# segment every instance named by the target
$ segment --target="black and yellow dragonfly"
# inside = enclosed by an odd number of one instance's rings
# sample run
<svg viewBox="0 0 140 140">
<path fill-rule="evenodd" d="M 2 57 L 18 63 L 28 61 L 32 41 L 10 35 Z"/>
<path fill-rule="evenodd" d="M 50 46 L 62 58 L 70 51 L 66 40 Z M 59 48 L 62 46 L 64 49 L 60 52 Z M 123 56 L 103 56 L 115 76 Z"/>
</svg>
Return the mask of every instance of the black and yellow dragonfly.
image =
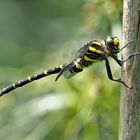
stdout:
<svg viewBox="0 0 140 140">
<path fill-rule="evenodd" d="M 118 58 L 117 54 L 129 44 L 133 41 L 128 42 L 121 50 L 119 47 L 119 41 L 118 37 L 107 36 L 104 40 L 98 41 L 100 40 L 94 40 L 89 42 L 79 49 L 75 55 L 75 57 L 70 63 L 66 63 L 57 67 L 51 68 L 53 69 L 46 70 L 43 72 L 37 73 L 24 79 L 18 81 L 14 83 L 9 85 L 1 90 L 0 92 L 0 96 L 1 96 L 10 92 L 15 89 L 23 86 L 31 82 L 42 78 L 53 74 L 58 74 L 55 80 L 56 82 L 62 74 L 66 79 L 67 77 L 67 79 L 72 77 L 78 73 L 83 71 L 84 68 L 90 66 L 95 63 L 104 60 L 105 62 L 105 64 L 107 72 L 108 78 L 113 81 L 115 81 L 121 83 L 128 88 L 130 88 L 125 82 L 120 79 L 122 78 L 114 78 L 112 74 L 109 62 L 108 57 L 112 57 L 121 67 L 122 65 L 124 61 L 123 61 L 119 59 Z M 128 57 L 125 61 L 126 61 L 131 57 L 139 53 L 135 53 Z"/>
</svg>

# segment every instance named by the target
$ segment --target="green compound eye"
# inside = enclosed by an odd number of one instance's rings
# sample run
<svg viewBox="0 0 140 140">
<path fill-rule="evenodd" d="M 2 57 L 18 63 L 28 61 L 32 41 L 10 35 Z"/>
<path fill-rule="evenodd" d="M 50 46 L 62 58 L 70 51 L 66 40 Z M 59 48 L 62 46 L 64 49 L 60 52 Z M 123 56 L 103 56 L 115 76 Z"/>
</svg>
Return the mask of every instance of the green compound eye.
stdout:
<svg viewBox="0 0 140 140">
<path fill-rule="evenodd" d="M 113 39 L 109 36 L 108 38 L 107 36 L 106 42 L 109 43 L 113 41 Z"/>
<path fill-rule="evenodd" d="M 109 47 L 114 47 L 114 41 L 112 37 L 110 36 L 106 38 L 106 45 Z"/>
</svg>

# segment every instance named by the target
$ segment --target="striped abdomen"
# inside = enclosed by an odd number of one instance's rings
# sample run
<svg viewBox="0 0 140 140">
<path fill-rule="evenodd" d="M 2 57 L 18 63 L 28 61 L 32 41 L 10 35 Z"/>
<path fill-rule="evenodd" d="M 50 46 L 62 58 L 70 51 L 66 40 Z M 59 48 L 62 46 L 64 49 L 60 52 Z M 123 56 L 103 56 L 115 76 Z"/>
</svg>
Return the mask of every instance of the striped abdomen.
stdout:
<svg viewBox="0 0 140 140">
<path fill-rule="evenodd" d="M 4 94 L 8 93 L 13 90 L 19 87 L 21 87 L 33 81 L 37 80 L 46 76 L 50 76 L 48 75 L 59 73 L 61 71 L 61 67 L 56 67 L 52 69 L 47 70 L 49 71 L 43 71 L 45 72 L 38 73 L 26 78 L 27 79 L 20 80 L 17 82 L 10 85 L 6 87 L 0 91 L 0 96 L 4 95 Z"/>
<path fill-rule="evenodd" d="M 88 48 L 83 57 L 81 61 L 82 65 L 85 67 L 89 66 L 94 63 L 98 61 L 104 60 L 105 54 L 105 52 L 103 48 L 101 43 L 94 41 L 88 46 Z"/>
</svg>

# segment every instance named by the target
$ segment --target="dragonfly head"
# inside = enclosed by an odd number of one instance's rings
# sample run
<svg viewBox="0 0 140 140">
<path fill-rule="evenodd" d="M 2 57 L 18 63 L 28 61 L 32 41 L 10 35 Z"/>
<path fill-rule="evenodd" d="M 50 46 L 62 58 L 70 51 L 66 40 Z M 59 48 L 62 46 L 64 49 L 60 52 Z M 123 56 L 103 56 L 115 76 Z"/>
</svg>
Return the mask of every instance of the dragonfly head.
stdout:
<svg viewBox="0 0 140 140">
<path fill-rule="evenodd" d="M 106 45 L 108 51 L 114 54 L 116 54 L 119 50 L 119 38 L 117 37 L 107 36 L 109 37 L 106 37 L 104 41 L 105 41 L 105 45 Z"/>
</svg>

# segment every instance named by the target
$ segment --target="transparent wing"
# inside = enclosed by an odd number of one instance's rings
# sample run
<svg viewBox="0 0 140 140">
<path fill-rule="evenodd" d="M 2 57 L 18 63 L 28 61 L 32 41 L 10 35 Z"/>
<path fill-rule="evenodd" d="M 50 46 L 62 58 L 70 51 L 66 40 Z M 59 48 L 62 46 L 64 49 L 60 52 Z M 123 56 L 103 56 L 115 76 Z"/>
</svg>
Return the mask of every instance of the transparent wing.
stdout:
<svg viewBox="0 0 140 140">
<path fill-rule="evenodd" d="M 88 50 L 89 44 L 84 45 L 82 48 L 79 49 L 75 55 L 75 59 L 80 58 L 82 58 L 87 50 Z"/>
<path fill-rule="evenodd" d="M 64 73 L 64 77 L 68 79 L 72 77 L 77 73 L 73 71 L 69 68 L 70 69 L 67 69 Z"/>
</svg>

